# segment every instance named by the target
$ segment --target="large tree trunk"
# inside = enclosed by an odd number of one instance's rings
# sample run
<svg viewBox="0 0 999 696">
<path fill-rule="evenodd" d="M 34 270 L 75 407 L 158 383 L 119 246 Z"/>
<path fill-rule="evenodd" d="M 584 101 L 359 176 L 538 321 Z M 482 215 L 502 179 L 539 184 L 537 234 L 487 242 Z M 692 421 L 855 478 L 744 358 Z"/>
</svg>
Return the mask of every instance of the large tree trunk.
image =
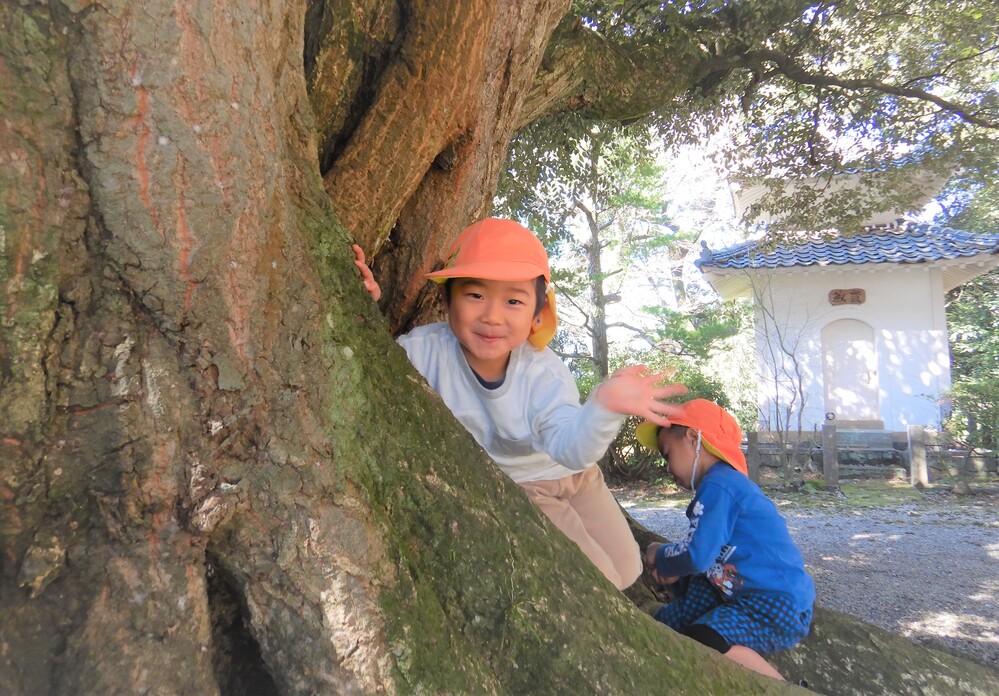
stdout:
<svg viewBox="0 0 999 696">
<path fill-rule="evenodd" d="M 505 146 L 547 38 L 568 3 L 395 3 L 399 16 L 381 16 L 378 3 L 178 2 L 108 0 L 101 3 L 0 3 L 0 671 L 0 694 L 87 694 L 587 692 L 634 693 L 652 688 L 673 693 L 770 693 L 776 686 L 665 630 L 635 610 L 502 476 L 416 375 L 359 283 L 347 251 L 352 235 L 375 247 L 394 229 L 393 296 L 419 296 L 417 276 L 459 227 L 485 210 Z M 387 46 L 375 83 L 353 77 L 349 60 L 324 62 L 317 47 L 363 44 L 345 16 Z M 344 79 L 318 120 L 307 92 L 306 70 L 322 65 Z M 397 326 L 418 304 L 389 299 Z M 467 65 L 431 61 L 465 51 Z M 447 46 L 438 45 L 445 20 L 455 28 Z M 432 165 L 446 150 L 456 152 L 455 163 Z M 306 16 L 330 32 L 306 33 Z M 457 86 L 441 74 L 468 69 Z"/>
</svg>

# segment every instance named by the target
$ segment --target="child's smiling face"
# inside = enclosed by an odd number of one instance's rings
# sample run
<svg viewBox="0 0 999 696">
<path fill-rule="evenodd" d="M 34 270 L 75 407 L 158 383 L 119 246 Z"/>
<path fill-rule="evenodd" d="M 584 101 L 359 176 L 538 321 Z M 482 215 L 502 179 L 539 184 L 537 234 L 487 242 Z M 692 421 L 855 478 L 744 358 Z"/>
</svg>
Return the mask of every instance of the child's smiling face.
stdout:
<svg viewBox="0 0 999 696">
<path fill-rule="evenodd" d="M 535 280 L 510 281 L 458 278 L 451 287 L 448 309 L 448 321 L 452 331 L 458 339 L 470 367 L 485 380 L 494 381 L 504 377 L 510 353 L 528 339 L 534 319 L 537 300 Z"/>
</svg>

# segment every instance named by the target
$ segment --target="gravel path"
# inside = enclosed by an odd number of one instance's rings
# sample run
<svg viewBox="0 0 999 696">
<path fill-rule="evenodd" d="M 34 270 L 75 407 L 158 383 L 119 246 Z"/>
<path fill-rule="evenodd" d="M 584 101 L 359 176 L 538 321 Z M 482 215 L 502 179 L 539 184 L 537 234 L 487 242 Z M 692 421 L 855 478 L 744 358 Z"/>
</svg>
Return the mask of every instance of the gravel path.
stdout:
<svg viewBox="0 0 999 696">
<path fill-rule="evenodd" d="M 968 500 L 929 494 L 924 501 L 887 507 L 852 508 L 832 504 L 826 509 L 778 503 L 816 585 L 819 605 L 852 615 L 922 643 L 956 652 L 999 669 L 999 495 L 975 496 Z M 622 502 L 632 516 L 649 529 L 673 540 L 686 532 L 685 503 L 650 504 Z"/>
</svg>

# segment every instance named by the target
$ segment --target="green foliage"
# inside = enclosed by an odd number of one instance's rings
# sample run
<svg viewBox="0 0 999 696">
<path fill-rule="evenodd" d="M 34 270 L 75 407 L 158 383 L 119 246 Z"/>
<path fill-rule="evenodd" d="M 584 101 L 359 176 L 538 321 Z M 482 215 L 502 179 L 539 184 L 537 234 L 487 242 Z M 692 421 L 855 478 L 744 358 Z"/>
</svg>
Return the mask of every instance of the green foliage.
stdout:
<svg viewBox="0 0 999 696">
<path fill-rule="evenodd" d="M 723 132 L 731 139 L 723 161 L 735 179 L 772 185 L 772 194 L 759 205 L 781 215 L 785 224 L 808 228 L 834 220 L 841 229 L 863 218 L 873 205 L 909 198 L 907 167 L 949 175 L 956 171 L 967 182 L 983 182 L 996 173 L 999 153 L 999 15 L 994 3 L 957 0 L 853 0 L 820 4 L 790 0 L 706 1 L 676 5 L 649 1 L 596 0 L 574 2 L 574 11 L 584 24 L 620 51 L 663 56 L 664 66 L 685 54 L 692 65 L 690 89 L 655 106 L 654 122 L 668 143 L 701 141 L 709 134 Z M 806 190 L 787 197 L 778 187 L 786 177 L 822 179 L 844 169 L 862 173 L 865 185 L 830 199 L 818 199 Z"/>
<path fill-rule="evenodd" d="M 999 333 L 996 329 L 996 319 L 999 315 L 999 270 L 994 270 L 950 291 L 947 298 L 947 317 L 950 336 L 953 410 L 945 425 L 952 435 L 973 448 L 999 450 Z M 952 185 L 946 209 L 937 222 L 972 231 L 993 232 L 999 229 L 999 170 L 984 180 L 961 187 L 969 182 L 963 178 Z"/>
<path fill-rule="evenodd" d="M 973 280 L 949 293 L 947 309 L 951 349 L 953 387 L 950 394 L 953 401 L 953 411 L 947 422 L 947 430 L 971 447 L 999 451 L 999 334 L 996 330 L 996 319 L 999 315 L 999 269 Z M 969 423 L 977 424 L 974 428 L 969 428 Z"/>
<path fill-rule="evenodd" d="M 992 170 L 968 173 L 960 172 L 951 181 L 942 194 L 941 199 L 944 207 L 936 222 L 969 231 L 987 233 L 995 233 L 999 228 L 999 166 Z"/>
<path fill-rule="evenodd" d="M 950 393 L 954 404 L 953 412 L 945 424 L 947 431 L 970 449 L 999 451 L 999 378 L 988 375 L 978 378 L 957 382 Z"/>
<path fill-rule="evenodd" d="M 641 124 L 626 126 L 598 122 L 569 113 L 555 116 L 523 128 L 510 143 L 506 165 L 498 186 L 494 208 L 498 214 L 516 217 L 534 224 L 548 245 L 568 240 L 566 221 L 578 211 L 574 202 L 584 200 L 603 208 L 633 208 L 654 214 L 661 204 L 663 193 L 656 189 L 661 175 L 654 162 L 656 153 L 650 131 Z"/>
<path fill-rule="evenodd" d="M 746 307 L 742 305 L 713 303 L 709 305 L 697 306 L 682 312 L 660 306 L 644 308 L 644 311 L 657 321 L 657 336 L 653 340 L 656 345 L 666 348 L 674 355 L 687 357 L 700 362 L 708 360 L 712 351 L 716 349 L 719 342 L 736 334 L 747 324 Z"/>
</svg>

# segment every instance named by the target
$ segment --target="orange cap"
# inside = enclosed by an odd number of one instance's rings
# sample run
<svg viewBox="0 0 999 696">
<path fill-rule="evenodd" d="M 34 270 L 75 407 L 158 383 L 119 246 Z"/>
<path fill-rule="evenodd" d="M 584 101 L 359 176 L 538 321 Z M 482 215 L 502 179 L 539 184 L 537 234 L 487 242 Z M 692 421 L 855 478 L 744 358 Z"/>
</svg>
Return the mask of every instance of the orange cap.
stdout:
<svg viewBox="0 0 999 696">
<path fill-rule="evenodd" d="M 701 444 L 711 453 L 737 470 L 748 475 L 748 469 L 744 455 L 740 447 L 742 439 L 742 431 L 734 417 L 725 409 L 713 402 L 703 399 L 695 399 L 679 405 L 679 412 L 668 417 L 671 424 L 686 426 L 701 432 Z M 641 445 L 658 452 L 658 425 L 646 420 L 636 428 L 636 437 Z"/>
<path fill-rule="evenodd" d="M 426 274 L 426 278 L 442 284 L 449 278 L 477 278 L 486 280 L 515 281 L 532 280 L 542 275 L 548 285 L 546 292 L 547 302 L 539 314 L 539 322 L 533 324 L 529 342 L 537 348 L 544 348 L 555 335 L 557 324 L 554 291 L 552 287 L 548 256 L 540 240 L 529 230 L 515 221 L 498 218 L 486 218 L 468 227 L 459 234 L 449 250 L 445 269 Z"/>
</svg>

